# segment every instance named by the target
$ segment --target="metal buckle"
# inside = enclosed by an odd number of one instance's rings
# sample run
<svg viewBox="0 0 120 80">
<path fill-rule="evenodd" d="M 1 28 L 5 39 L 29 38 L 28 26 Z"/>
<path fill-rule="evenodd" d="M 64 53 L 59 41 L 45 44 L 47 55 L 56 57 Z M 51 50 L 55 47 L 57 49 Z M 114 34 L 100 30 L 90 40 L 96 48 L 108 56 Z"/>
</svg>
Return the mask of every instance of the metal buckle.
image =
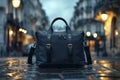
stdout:
<svg viewBox="0 0 120 80">
<path fill-rule="evenodd" d="M 49 50 L 51 46 L 51 44 L 46 44 L 46 46 Z"/>
<path fill-rule="evenodd" d="M 72 44 L 68 44 L 68 47 L 71 48 L 72 48 Z"/>
</svg>

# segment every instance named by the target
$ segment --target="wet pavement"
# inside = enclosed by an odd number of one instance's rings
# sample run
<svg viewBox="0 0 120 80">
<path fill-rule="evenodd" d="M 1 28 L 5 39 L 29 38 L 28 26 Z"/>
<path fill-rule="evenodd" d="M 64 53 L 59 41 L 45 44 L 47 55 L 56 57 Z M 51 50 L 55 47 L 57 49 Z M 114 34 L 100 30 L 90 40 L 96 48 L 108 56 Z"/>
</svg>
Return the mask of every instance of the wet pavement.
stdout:
<svg viewBox="0 0 120 80">
<path fill-rule="evenodd" d="M 30 65 L 26 63 L 27 58 L 25 57 L 17 58 L 19 57 L 13 57 L 9 58 L 0 58 L 0 80 L 120 80 L 120 58 L 94 58 L 93 61 L 93 65 L 85 66 L 84 68 L 70 69 L 41 69 L 34 64 L 35 65 Z"/>
</svg>

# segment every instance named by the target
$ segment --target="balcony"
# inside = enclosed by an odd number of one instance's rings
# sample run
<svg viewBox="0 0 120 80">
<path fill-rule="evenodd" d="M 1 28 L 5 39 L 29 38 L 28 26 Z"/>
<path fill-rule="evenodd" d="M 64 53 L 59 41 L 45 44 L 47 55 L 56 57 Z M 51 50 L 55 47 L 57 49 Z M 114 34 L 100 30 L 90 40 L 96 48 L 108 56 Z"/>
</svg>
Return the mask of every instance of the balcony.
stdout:
<svg viewBox="0 0 120 80">
<path fill-rule="evenodd" d="M 119 4 L 120 6 L 120 1 L 118 0 L 100 0 L 97 4 L 94 9 L 96 15 L 100 10 L 106 10 L 116 12 L 114 13 L 119 14 L 120 13 L 119 8 L 120 8 Z"/>
</svg>

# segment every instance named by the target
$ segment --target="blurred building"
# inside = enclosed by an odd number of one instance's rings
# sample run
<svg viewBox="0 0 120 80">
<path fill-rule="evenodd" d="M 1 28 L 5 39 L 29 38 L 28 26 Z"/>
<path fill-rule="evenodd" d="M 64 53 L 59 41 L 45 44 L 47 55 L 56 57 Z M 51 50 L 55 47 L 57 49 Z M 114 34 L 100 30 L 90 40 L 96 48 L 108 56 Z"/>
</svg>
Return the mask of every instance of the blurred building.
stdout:
<svg viewBox="0 0 120 80">
<path fill-rule="evenodd" d="M 0 0 L 3 3 L 0 3 L 0 14 L 1 18 L 0 19 L 0 40 L 1 38 L 0 42 L 0 46 L 4 46 L 6 50 L 6 51 L 19 50 L 21 51 L 22 50 L 22 46 L 29 44 L 33 42 L 34 42 L 34 40 L 35 34 L 34 36 L 35 31 L 41 29 L 45 29 L 47 28 L 49 23 L 45 12 L 42 8 L 42 6 L 39 0 L 20 0 L 20 4 L 17 8 L 13 6 L 12 1 L 13 0 Z"/>
<path fill-rule="evenodd" d="M 120 46 L 120 34 L 119 36 L 120 28 L 120 0 L 98 0 L 98 2 L 96 6 L 95 7 L 95 19 L 103 22 L 104 23 L 104 27 L 106 39 L 106 45 L 107 53 L 112 56 L 117 55 L 119 54 L 120 56 L 120 48 L 119 50 Z"/>
<path fill-rule="evenodd" d="M 4 25 L 6 21 L 6 10 L 7 0 L 0 0 L 0 55 L 3 54 L 1 53 L 5 51 L 5 46 L 6 48 L 5 43 L 6 43 L 5 40 L 5 25 Z"/>
<path fill-rule="evenodd" d="M 42 5 L 39 0 L 32 0 L 26 1 L 28 0 L 23 0 L 23 22 L 22 20 L 24 28 L 26 28 L 27 29 L 29 34 L 33 36 L 34 39 L 35 35 L 36 34 L 34 34 L 36 30 L 43 29 L 43 30 L 47 29 L 49 24 L 48 19 L 45 12 L 42 8 Z"/>
<path fill-rule="evenodd" d="M 100 21 L 95 20 L 94 18 L 95 14 L 94 9 L 98 1 L 99 0 L 79 0 L 76 4 L 74 14 L 71 20 L 70 24 L 72 29 L 79 31 L 84 31 L 86 35 L 86 37 L 89 41 L 89 42 L 91 53 L 97 55 L 95 54 L 96 52 L 98 56 L 100 54 L 101 56 L 104 52 L 105 54 L 105 43 L 104 28 L 104 24 Z"/>
</svg>

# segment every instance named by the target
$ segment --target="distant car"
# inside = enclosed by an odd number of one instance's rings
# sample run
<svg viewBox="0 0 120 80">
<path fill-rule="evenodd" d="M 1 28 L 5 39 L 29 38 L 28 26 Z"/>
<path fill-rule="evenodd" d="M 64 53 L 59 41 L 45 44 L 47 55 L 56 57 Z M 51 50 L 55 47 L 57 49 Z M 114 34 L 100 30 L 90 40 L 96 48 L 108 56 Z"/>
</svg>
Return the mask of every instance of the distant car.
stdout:
<svg viewBox="0 0 120 80">
<path fill-rule="evenodd" d="M 23 56 L 28 56 L 31 46 L 33 46 L 33 44 L 28 44 L 24 46 L 23 49 Z"/>
</svg>

